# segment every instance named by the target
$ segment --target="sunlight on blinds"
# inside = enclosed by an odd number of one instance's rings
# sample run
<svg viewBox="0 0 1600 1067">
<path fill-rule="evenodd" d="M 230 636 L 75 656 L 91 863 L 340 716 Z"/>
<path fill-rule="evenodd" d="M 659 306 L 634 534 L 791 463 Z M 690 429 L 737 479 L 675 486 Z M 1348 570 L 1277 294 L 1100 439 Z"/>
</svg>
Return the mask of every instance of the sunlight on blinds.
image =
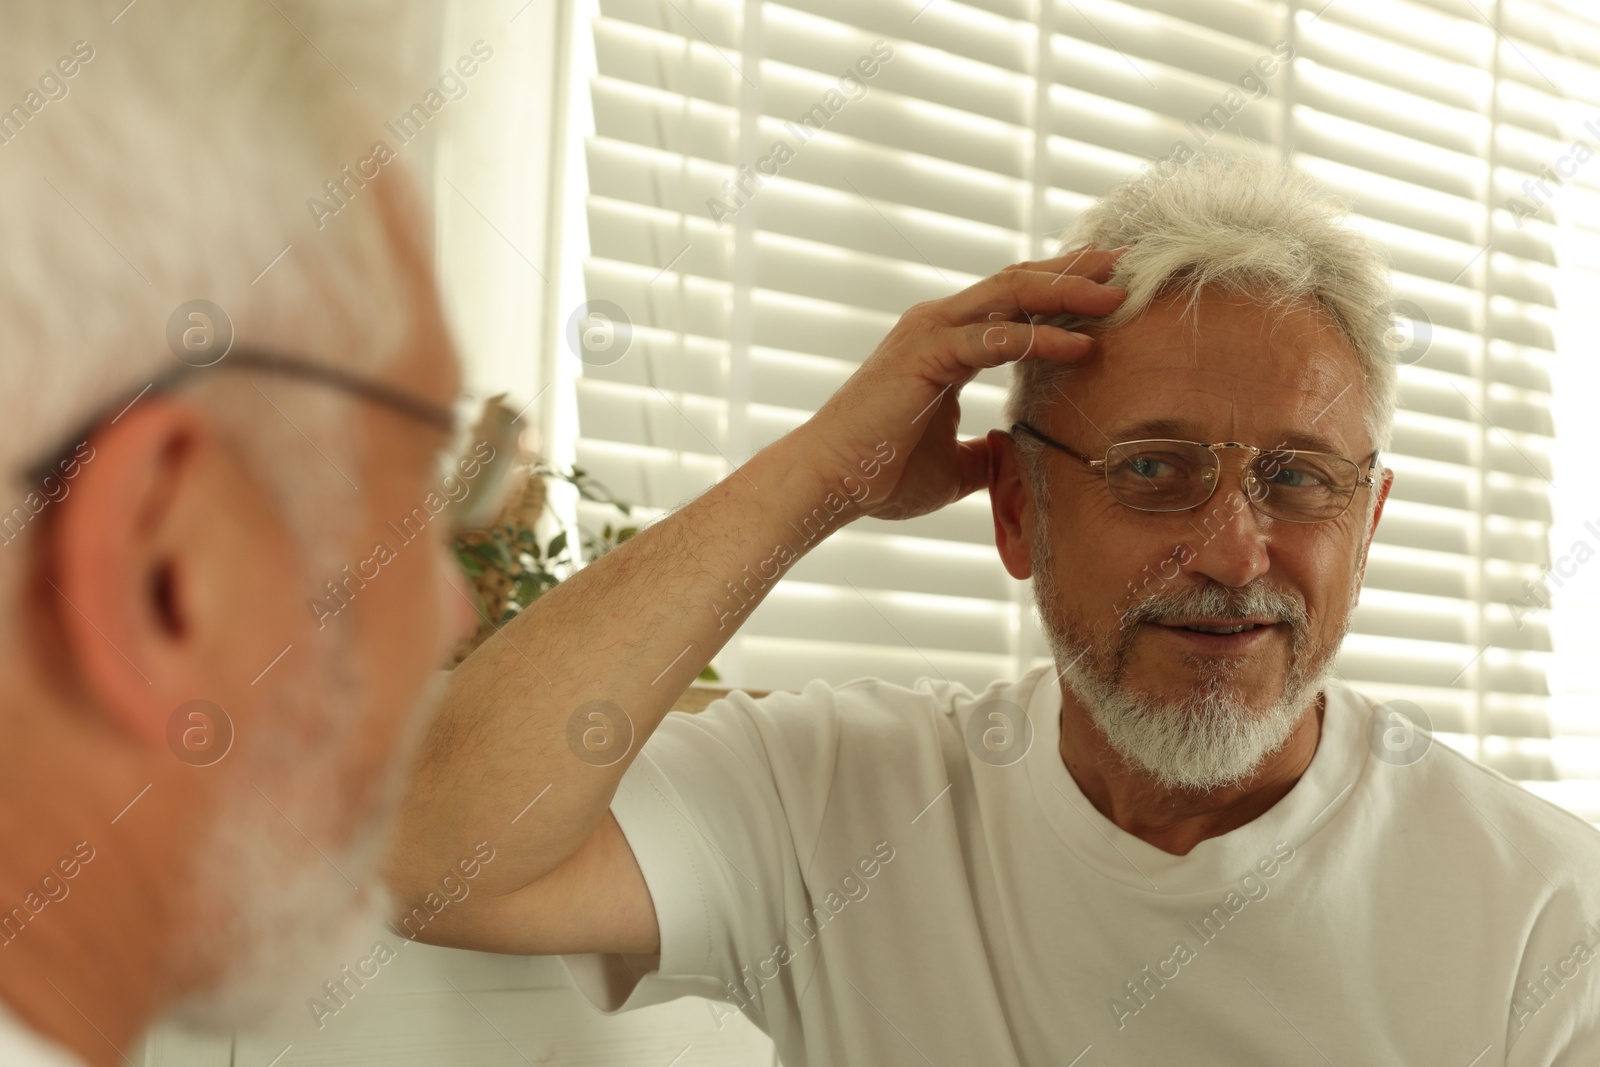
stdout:
<svg viewBox="0 0 1600 1067">
<path fill-rule="evenodd" d="M 1528 625 L 1541 618 L 1550 626 L 1555 654 L 1552 661 L 1550 715 L 1558 743 L 1552 747 L 1557 779 L 1529 784 L 1537 792 L 1593 819 L 1600 810 L 1600 603 L 1600 568 L 1589 565 L 1600 553 L 1600 471 L 1585 455 L 1594 451 L 1587 432 L 1593 424 L 1593 398 L 1600 394 L 1600 371 L 1593 358 L 1600 317 L 1593 294 L 1600 290 L 1600 29 L 1591 5 L 1567 2 L 1516 5 L 1513 9 L 1531 59 L 1551 76 L 1569 100 L 1545 111 L 1547 126 L 1536 140 L 1530 140 L 1524 157 L 1533 165 L 1502 172 L 1502 189 L 1515 226 L 1553 241 L 1560 270 L 1549 272 L 1561 312 L 1556 321 L 1558 348 L 1564 357 L 1555 363 L 1553 413 L 1562 446 L 1554 455 L 1554 519 L 1550 554 L 1507 600 L 1514 622 Z"/>
</svg>

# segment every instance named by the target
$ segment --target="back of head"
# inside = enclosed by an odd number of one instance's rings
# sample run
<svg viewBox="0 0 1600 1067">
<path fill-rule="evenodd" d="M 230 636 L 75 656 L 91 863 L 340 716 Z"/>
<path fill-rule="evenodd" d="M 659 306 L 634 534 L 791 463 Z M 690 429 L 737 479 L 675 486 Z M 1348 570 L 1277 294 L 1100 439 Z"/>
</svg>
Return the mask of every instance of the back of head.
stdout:
<svg viewBox="0 0 1600 1067">
<path fill-rule="evenodd" d="M 1114 314 L 1103 319 L 1061 318 L 1050 323 L 1088 332 L 1112 330 L 1142 314 L 1156 299 L 1179 294 L 1193 303 L 1204 292 L 1249 298 L 1271 308 L 1312 301 L 1328 314 L 1354 350 L 1364 375 L 1366 427 L 1376 448 L 1386 447 L 1396 401 L 1396 370 L 1384 340 L 1393 323 L 1388 263 L 1379 246 L 1345 222 L 1346 206 L 1326 195 L 1303 173 L 1261 157 L 1212 153 L 1126 180 L 1085 211 L 1062 239 L 1062 247 L 1128 248 L 1110 282 L 1128 289 L 1128 298 Z M 1006 421 L 1038 422 L 1071 370 L 1049 360 L 1016 362 Z"/>
<path fill-rule="evenodd" d="M 369 152 L 393 103 L 422 83 L 430 57 L 416 54 L 424 36 L 410 31 L 424 5 L 236 0 L 139 0 L 126 6 L 81 0 L 1 4 L 0 67 L 26 80 L 14 99 L 0 99 L 0 353 L 0 466 L 6 471 L 5 515 L 31 490 L 20 472 L 92 413 L 176 364 L 168 332 L 178 308 L 201 299 L 223 309 L 237 337 L 311 358 L 370 369 L 388 359 L 404 333 L 403 299 L 383 218 L 358 195 L 335 217 L 318 220 L 307 206 L 331 178 Z M 271 456 L 284 439 L 264 421 L 255 428 L 260 452 Z M 0 595 L 15 581 L 16 552 L 0 561 Z M 285 508 L 306 507 L 286 491 Z"/>
</svg>

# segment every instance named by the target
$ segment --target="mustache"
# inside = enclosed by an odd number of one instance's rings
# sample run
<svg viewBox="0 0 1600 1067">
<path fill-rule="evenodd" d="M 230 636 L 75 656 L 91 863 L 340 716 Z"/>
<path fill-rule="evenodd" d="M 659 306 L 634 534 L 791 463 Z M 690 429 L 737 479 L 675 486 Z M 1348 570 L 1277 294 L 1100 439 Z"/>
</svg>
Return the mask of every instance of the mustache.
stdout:
<svg viewBox="0 0 1600 1067">
<path fill-rule="evenodd" d="M 1205 585 L 1169 590 L 1158 590 L 1127 608 L 1120 617 L 1123 631 L 1130 631 L 1139 625 L 1164 618 L 1200 616 L 1241 620 L 1266 616 L 1277 618 L 1296 632 L 1302 631 L 1310 619 L 1302 600 L 1290 593 L 1256 582 L 1240 588 L 1231 588 L 1209 580 Z"/>
</svg>

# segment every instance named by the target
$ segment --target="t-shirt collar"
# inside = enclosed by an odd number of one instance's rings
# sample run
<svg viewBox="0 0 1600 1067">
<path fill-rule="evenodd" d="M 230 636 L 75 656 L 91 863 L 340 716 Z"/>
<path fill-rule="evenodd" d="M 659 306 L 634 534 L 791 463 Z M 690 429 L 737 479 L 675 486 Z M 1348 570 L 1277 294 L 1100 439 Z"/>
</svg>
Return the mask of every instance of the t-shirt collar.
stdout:
<svg viewBox="0 0 1600 1067">
<path fill-rule="evenodd" d="M 1068 849 L 1106 877 L 1147 892 L 1173 894 L 1210 890 L 1235 881 L 1264 858 L 1272 856 L 1279 841 L 1296 847 L 1331 822 L 1356 791 L 1366 763 L 1366 701 L 1338 680 L 1328 682 L 1320 742 L 1308 769 L 1286 795 L 1261 816 L 1246 825 L 1201 842 L 1185 856 L 1172 855 L 1122 830 L 1098 811 L 1080 789 L 1059 755 L 1061 698 L 1057 672 L 1049 665 L 1038 668 L 1027 712 L 1035 736 L 1025 759 L 1039 809 Z"/>
</svg>

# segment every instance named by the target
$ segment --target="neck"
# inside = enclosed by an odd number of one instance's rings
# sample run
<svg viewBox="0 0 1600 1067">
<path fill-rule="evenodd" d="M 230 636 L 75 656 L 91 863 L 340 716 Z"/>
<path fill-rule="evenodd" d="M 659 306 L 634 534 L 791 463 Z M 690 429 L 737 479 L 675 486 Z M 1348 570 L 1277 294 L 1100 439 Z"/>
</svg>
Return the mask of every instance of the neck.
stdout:
<svg viewBox="0 0 1600 1067">
<path fill-rule="evenodd" d="M 1060 750 L 1065 765 L 1087 799 L 1119 828 L 1170 854 L 1185 855 L 1203 840 L 1227 833 L 1260 817 L 1290 791 L 1309 767 L 1319 744 L 1324 704 L 1319 694 L 1304 710 L 1285 745 L 1265 760 L 1244 782 L 1207 791 L 1166 787 L 1145 772 L 1131 767 L 1108 744 L 1087 713 L 1063 683 Z"/>
<path fill-rule="evenodd" d="M 0 1000 L 24 1025 L 97 1067 L 134 1061 L 135 1043 L 173 994 L 165 948 L 176 924 L 172 906 L 161 890 L 186 874 L 179 853 L 167 846 L 192 828 L 193 817 L 171 779 L 159 779 L 126 813 L 118 814 L 152 779 L 147 768 L 121 766 L 87 779 L 82 767 L 110 768 L 103 740 L 69 729 L 70 736 L 20 738 L 0 779 L 0 839 L 7 843 L 0 861 Z M 12 726 L 26 722 L 28 716 L 4 716 Z"/>
</svg>

